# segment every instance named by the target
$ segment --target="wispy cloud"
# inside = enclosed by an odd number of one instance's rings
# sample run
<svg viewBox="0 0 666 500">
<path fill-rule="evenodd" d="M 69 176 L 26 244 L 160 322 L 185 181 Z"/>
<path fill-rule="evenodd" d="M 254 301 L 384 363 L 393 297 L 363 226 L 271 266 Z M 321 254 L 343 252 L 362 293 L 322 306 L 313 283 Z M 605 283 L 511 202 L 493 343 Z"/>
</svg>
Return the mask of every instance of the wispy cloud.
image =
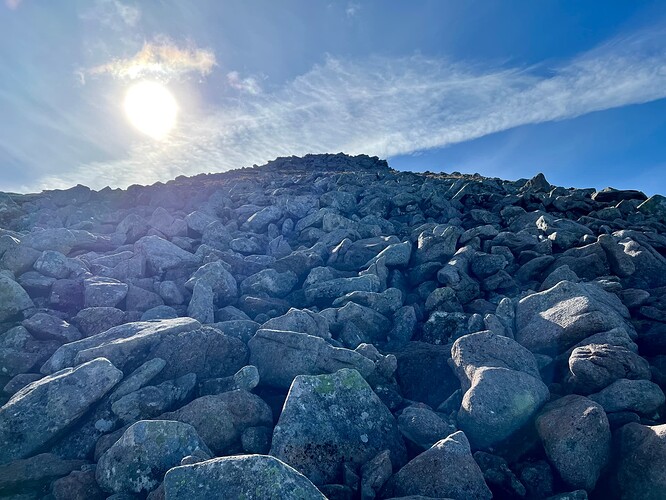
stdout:
<svg viewBox="0 0 666 500">
<path fill-rule="evenodd" d="M 360 4 L 353 2 L 349 2 L 345 10 L 346 15 L 350 18 L 355 16 L 359 11 L 361 7 Z"/>
<path fill-rule="evenodd" d="M 159 77 L 167 79 L 194 72 L 204 76 L 210 73 L 216 64 L 215 55 L 212 50 L 199 48 L 191 44 L 185 47 L 180 47 L 168 38 L 160 37 L 151 42 L 146 42 L 140 50 L 131 57 L 116 59 L 110 62 L 91 68 L 86 72 L 90 75 L 109 75 L 119 79 L 135 79 L 145 77 Z"/>
<path fill-rule="evenodd" d="M 176 175 L 220 171 L 266 161 L 278 155 L 341 151 L 389 156 L 425 150 L 470 140 L 518 126 L 571 118 L 591 112 L 666 98 L 666 33 L 662 30 L 652 30 L 613 40 L 556 67 L 507 68 L 483 69 L 474 66 L 418 56 L 395 59 L 384 58 L 356 61 L 331 58 L 276 90 L 249 95 L 241 102 L 228 103 L 204 116 L 192 117 L 179 128 L 168 145 L 146 142 L 136 145 L 126 158 L 115 162 L 86 164 L 66 175 L 43 179 L 36 188 L 72 185 L 79 182 L 99 188 L 105 185 L 120 186 L 164 180 Z"/>
<path fill-rule="evenodd" d="M 256 78 L 252 77 L 248 77 L 242 78 L 237 71 L 232 71 L 227 74 L 227 83 L 233 88 L 242 92 L 254 95 L 261 93 L 262 89 Z"/>
<path fill-rule="evenodd" d="M 141 11 L 139 7 L 135 5 L 124 3 L 119 0 L 96 0 L 92 7 L 80 14 L 80 19 L 87 21 L 95 21 L 116 31 L 121 31 L 127 28 L 135 28 L 141 17 Z M 21 0 L 12 0 L 16 2 Z"/>
</svg>

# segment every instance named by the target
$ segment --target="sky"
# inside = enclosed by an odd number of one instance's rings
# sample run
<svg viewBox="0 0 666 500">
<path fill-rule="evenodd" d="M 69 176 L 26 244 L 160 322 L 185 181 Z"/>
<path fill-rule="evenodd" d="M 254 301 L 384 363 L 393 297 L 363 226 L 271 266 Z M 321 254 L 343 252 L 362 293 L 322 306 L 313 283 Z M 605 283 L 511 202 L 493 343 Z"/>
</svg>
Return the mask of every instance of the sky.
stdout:
<svg viewBox="0 0 666 500">
<path fill-rule="evenodd" d="M 279 0 L 156 0 L 143 2 L 128 0 L 0 0 L 0 191 L 31 192 L 83 184 L 95 189 L 166 181 L 177 176 L 221 171 L 263 163 L 276 157 L 323 152 L 378 155 L 398 170 L 475 173 L 508 179 L 529 178 L 542 171 L 552 184 L 576 187 L 639 189 L 649 194 L 666 193 L 666 5 L 665 1 L 483 0 Z M 128 96 L 146 80 L 160 87 L 131 100 Z"/>
</svg>

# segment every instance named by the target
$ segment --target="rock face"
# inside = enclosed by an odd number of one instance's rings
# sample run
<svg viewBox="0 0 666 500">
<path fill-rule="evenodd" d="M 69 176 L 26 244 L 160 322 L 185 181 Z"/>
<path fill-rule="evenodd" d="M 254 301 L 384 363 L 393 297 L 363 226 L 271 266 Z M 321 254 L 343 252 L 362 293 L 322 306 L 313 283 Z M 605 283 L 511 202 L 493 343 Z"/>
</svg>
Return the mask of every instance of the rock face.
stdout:
<svg viewBox="0 0 666 500">
<path fill-rule="evenodd" d="M 388 486 L 388 490 L 396 497 L 419 496 L 430 498 L 475 499 L 491 499 L 492 495 L 484 480 L 483 474 L 472 456 L 469 443 L 464 433 L 459 431 L 436 443 L 429 449 L 416 457 L 397 472 Z"/>
<path fill-rule="evenodd" d="M 561 188 L 550 184 L 542 174 L 515 182 L 464 174 L 397 172 L 378 158 L 329 154 L 277 159 L 263 166 L 173 180 L 148 186 L 93 191 L 83 186 L 34 194 L 0 193 L 0 468 L 0 496 L 13 498 L 196 497 L 386 498 L 390 497 L 489 498 L 535 498 L 662 498 L 663 490 L 666 365 L 666 222 L 663 197 L 630 190 Z"/>
<path fill-rule="evenodd" d="M 536 421 L 536 426 L 548 457 L 566 483 L 573 488 L 579 488 L 592 491 L 603 468 L 607 465 L 610 456 L 611 436 L 608 420 L 602 407 L 585 397 L 574 395 L 569 395 L 546 405 Z"/>
<path fill-rule="evenodd" d="M 460 337 L 452 346 L 452 360 L 464 392 L 458 416 L 458 423 L 476 447 L 486 448 L 506 440 L 528 423 L 549 397 L 548 389 L 542 381 L 533 354 L 512 339 L 487 332 L 481 332 Z"/>
<path fill-rule="evenodd" d="M 72 369 L 66 369 L 32 383 L 17 392 L 0 410 L 0 463 L 5 463 L 15 459 L 28 457 L 47 444 L 83 415 L 90 406 L 101 398 L 122 379 L 123 374 L 106 359 L 97 358 Z"/>
<path fill-rule="evenodd" d="M 341 464 L 346 463 L 359 466 L 370 460 L 381 451 L 387 449 L 391 451 L 391 459 L 396 466 L 402 465 L 406 457 L 405 447 L 395 420 L 389 411 L 358 372 L 352 369 L 342 369 L 333 374 L 314 376 L 298 376 L 292 384 L 273 436 L 271 454 L 305 474 L 317 486 L 341 480 L 342 471 Z"/>
<path fill-rule="evenodd" d="M 96 479 L 102 489 L 110 493 L 144 493 L 153 490 L 161 481 L 166 472 L 179 464 L 184 457 L 200 453 L 210 458 L 211 453 L 191 425 L 180 422 L 161 420 L 140 421 L 130 426 L 110 449 L 100 457 L 96 471 Z"/>
<path fill-rule="evenodd" d="M 281 499 L 294 500 L 325 500 L 325 498 L 307 478 L 283 462 L 271 456 L 257 455 L 243 455 L 239 456 L 218 458 L 191 465 L 172 468 L 165 477 L 164 490 L 166 500 L 204 500 L 212 498 L 251 498 L 277 500 Z"/>
</svg>

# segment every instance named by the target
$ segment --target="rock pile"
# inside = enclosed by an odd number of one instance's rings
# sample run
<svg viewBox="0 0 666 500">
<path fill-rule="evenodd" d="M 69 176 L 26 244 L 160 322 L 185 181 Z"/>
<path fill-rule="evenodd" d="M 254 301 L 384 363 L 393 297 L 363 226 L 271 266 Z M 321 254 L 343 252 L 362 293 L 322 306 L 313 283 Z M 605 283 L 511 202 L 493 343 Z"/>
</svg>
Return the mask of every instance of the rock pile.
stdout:
<svg viewBox="0 0 666 500">
<path fill-rule="evenodd" d="M 337 154 L 278 159 L 263 166 L 119 190 L 92 191 L 84 186 L 38 194 L 0 196 L 0 497 L 18 499 L 180 499 L 229 498 L 360 499 L 387 498 L 666 498 L 666 198 L 622 190 L 567 189 L 550 185 L 541 173 L 531 180 L 506 181 L 473 175 L 396 172 L 378 158 Z"/>
</svg>

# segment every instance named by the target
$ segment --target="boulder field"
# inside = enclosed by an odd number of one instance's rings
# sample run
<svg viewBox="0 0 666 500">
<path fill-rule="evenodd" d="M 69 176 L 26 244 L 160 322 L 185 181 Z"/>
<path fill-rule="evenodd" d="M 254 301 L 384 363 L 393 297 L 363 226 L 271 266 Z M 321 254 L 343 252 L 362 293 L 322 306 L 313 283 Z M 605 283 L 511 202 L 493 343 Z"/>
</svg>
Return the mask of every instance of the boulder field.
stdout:
<svg viewBox="0 0 666 500">
<path fill-rule="evenodd" d="M 543 175 L 512 181 L 461 174 L 398 172 L 376 157 L 330 154 L 276 159 L 263 166 L 173 180 L 155 185 L 93 191 L 84 186 L 32 194 L 0 193 L 0 497 L 18 500 L 169 499 L 324 499 L 337 500 L 401 498 L 502 499 L 666 499 L 666 198 L 633 190 L 564 188 L 550 185 Z"/>
</svg>

